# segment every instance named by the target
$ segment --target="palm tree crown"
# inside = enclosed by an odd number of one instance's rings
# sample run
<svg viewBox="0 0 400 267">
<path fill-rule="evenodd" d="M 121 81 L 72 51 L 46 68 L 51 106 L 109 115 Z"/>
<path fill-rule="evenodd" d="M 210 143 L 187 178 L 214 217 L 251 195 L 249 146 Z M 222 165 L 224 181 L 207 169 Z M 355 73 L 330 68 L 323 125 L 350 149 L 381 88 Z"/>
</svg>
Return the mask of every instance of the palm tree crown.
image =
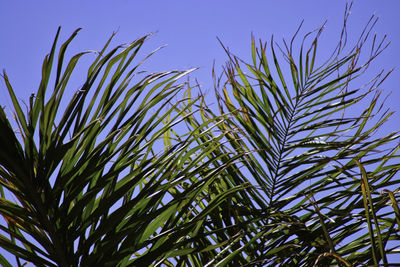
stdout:
<svg viewBox="0 0 400 267">
<path fill-rule="evenodd" d="M 316 266 L 370 264 L 388 264 L 391 254 L 398 253 L 400 214 L 398 206 L 399 136 L 397 132 L 375 135 L 393 113 L 383 109 L 379 87 L 389 73 L 381 72 L 361 87 L 358 82 L 386 46 L 384 38 L 380 43 L 373 35 L 371 50 L 365 51 L 375 20 L 371 19 L 353 48 L 347 48 L 346 15 L 342 34 L 335 51 L 324 63 L 316 56 L 322 28 L 306 35 L 296 50 L 298 30 L 289 43 L 277 44 L 252 41 L 252 62 L 245 63 L 224 47 L 229 59 L 220 76 L 214 74 L 218 111 L 210 108 L 199 87 L 180 80 L 194 70 L 144 73 L 140 66 L 149 55 L 140 60 L 140 49 L 148 36 L 109 50 L 110 39 L 88 68 L 82 87 L 68 100 L 65 94 L 77 64 L 82 57 L 94 52 L 81 52 L 66 61 L 65 53 L 79 29 L 57 49 L 59 30 L 49 54 L 45 57 L 39 89 L 25 106 L 17 98 L 6 73 L 3 77 L 13 104 L 15 124 L 7 117 L 5 107 L 0 108 L 0 216 L 0 247 L 15 256 L 18 267 L 30 262 L 37 266 L 284 266 Z M 0 256 L 2 266 L 12 266 L 5 256 Z"/>
</svg>

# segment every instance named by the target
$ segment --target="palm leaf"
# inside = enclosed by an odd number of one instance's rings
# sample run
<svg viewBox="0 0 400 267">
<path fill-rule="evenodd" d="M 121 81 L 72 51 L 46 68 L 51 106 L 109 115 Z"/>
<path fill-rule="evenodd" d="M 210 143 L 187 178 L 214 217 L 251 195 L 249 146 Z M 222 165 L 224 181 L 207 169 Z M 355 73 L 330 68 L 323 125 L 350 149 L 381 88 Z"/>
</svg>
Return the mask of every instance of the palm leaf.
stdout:
<svg viewBox="0 0 400 267">
<path fill-rule="evenodd" d="M 139 68 L 143 61 L 138 61 L 139 50 L 148 36 L 106 52 L 111 39 L 97 55 L 89 68 L 86 79 L 67 104 L 63 104 L 70 79 L 80 58 L 94 52 L 85 52 L 75 55 L 65 64 L 65 53 L 78 30 L 61 46 L 56 60 L 56 49 L 59 30 L 50 53 L 43 63 L 42 79 L 37 94 L 31 96 L 28 111 L 24 114 L 6 74 L 3 74 L 14 108 L 21 136 L 15 133 L 3 109 L 0 109 L 0 147 L 1 214 L 7 223 L 1 225 L 0 246 L 16 256 L 19 263 L 23 260 L 33 263 L 37 266 L 93 266 L 98 264 L 109 266 L 148 265 L 159 262 L 179 261 L 196 252 L 200 257 L 212 257 L 212 248 L 228 246 L 229 237 L 224 240 L 215 239 L 211 247 L 209 239 L 216 234 L 204 228 L 208 216 L 220 208 L 227 197 L 243 189 L 246 185 L 229 187 L 215 194 L 213 198 L 207 201 L 202 200 L 209 187 L 219 183 L 219 176 L 238 159 L 240 155 L 230 157 L 226 155 L 212 158 L 211 154 L 219 151 L 225 134 L 214 133 L 221 118 L 199 121 L 190 132 L 182 133 L 179 139 L 172 138 L 171 133 L 185 129 L 180 125 L 194 123 L 193 114 L 201 112 L 202 96 L 187 99 L 182 97 L 186 85 L 176 81 L 192 71 L 174 71 L 142 75 Z M 56 61 L 55 87 L 49 90 L 54 61 Z M 7 265 L 7 261 L 2 257 L 2 264 Z M 161 142 L 167 139 L 165 148 Z"/>
<path fill-rule="evenodd" d="M 375 264 L 382 260 L 386 264 L 385 255 L 394 252 L 397 246 L 387 240 L 398 240 L 399 236 L 393 230 L 396 224 L 395 210 L 388 210 L 389 196 L 379 194 L 378 190 L 397 190 L 400 184 L 395 177 L 399 170 L 398 132 L 375 138 L 375 134 L 392 113 L 381 109 L 378 87 L 389 74 L 381 72 L 371 79 L 367 87 L 356 87 L 373 60 L 386 48 L 384 41 L 377 43 L 374 36 L 371 51 L 364 55 L 365 44 L 376 21 L 371 19 L 354 47 L 347 50 L 345 36 L 340 40 L 336 49 L 330 58 L 319 66 L 316 57 L 317 46 L 322 29 L 316 31 L 314 39 L 307 41 L 311 34 L 306 34 L 297 54 L 293 46 L 297 32 L 288 46 L 284 41 L 284 50 L 271 40 L 269 49 L 261 41 L 258 47 L 252 39 L 252 63 L 246 63 L 226 50 L 230 59 L 216 85 L 220 111 L 233 113 L 221 126 L 221 130 L 230 130 L 234 135 L 226 135 L 233 149 L 247 154 L 241 176 L 254 185 L 267 201 L 260 205 L 260 213 L 254 213 L 253 219 L 243 217 L 254 226 L 249 228 L 255 236 L 263 232 L 244 253 L 254 256 L 249 262 L 301 266 L 358 263 L 372 264 L 370 251 L 376 251 Z M 373 220 L 361 212 L 364 196 L 360 180 L 362 176 L 356 160 L 362 158 L 363 171 L 369 178 L 368 205 L 372 211 Z M 367 222 L 375 225 L 366 236 L 364 230 Z M 261 230 L 253 221 L 261 221 L 265 230 Z M 278 59 L 277 48 L 281 50 L 284 61 Z M 253 194 L 253 201 L 263 202 L 257 195 Z M 375 247 L 372 237 L 379 241 Z"/>
</svg>

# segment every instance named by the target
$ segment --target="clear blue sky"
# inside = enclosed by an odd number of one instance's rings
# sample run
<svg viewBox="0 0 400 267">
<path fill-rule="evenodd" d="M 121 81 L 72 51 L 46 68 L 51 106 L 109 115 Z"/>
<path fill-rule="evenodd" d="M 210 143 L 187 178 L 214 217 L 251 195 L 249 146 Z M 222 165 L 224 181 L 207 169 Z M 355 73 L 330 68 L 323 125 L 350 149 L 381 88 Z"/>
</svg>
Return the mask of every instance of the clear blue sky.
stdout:
<svg viewBox="0 0 400 267">
<path fill-rule="evenodd" d="M 283 37 L 290 38 L 304 18 L 304 32 L 312 30 L 329 20 L 322 40 L 329 44 L 337 41 L 342 21 L 346 0 L 326 1 L 316 0 L 294 1 L 285 0 L 277 1 L 260 0 L 242 1 L 235 0 L 201 1 L 174 0 L 168 1 L 129 1 L 125 0 L 105 1 L 48 1 L 14 1 L 8 0 L 3 2 L 0 11 L 0 68 L 6 70 L 20 98 L 26 100 L 37 88 L 39 83 L 43 58 L 50 48 L 58 26 L 62 26 L 61 40 L 65 40 L 77 27 L 83 28 L 72 45 L 71 54 L 84 50 L 99 50 L 114 30 L 118 32 L 113 45 L 131 41 L 149 33 L 156 33 L 144 47 L 150 51 L 162 45 L 168 45 L 150 60 L 146 66 L 150 72 L 155 71 L 201 67 L 194 75 L 198 78 L 204 89 L 212 91 L 211 67 L 215 59 L 218 71 L 227 58 L 216 37 L 220 38 L 225 45 L 229 46 L 230 50 L 241 57 L 246 58 L 250 56 L 250 37 L 253 32 L 255 37 L 269 40 L 273 33 L 278 41 Z M 355 0 L 349 23 L 351 33 L 355 35 L 348 38 L 353 42 L 372 13 L 381 17 L 375 29 L 379 36 L 387 35 L 392 44 L 375 63 L 376 67 L 388 69 L 397 68 L 393 74 L 382 87 L 388 92 L 393 91 L 388 105 L 395 110 L 400 111 L 400 94 L 399 88 L 400 82 L 400 32 L 398 26 L 398 10 L 400 10 L 400 0 Z M 5 83 L 0 83 L 0 104 L 5 105 Z M 325 52 L 322 46 L 321 55 Z M 396 114 L 397 121 L 400 116 Z"/>
<path fill-rule="evenodd" d="M 157 1 L 153 0 L 139 1 L 118 0 L 110 1 L 97 0 L 63 1 L 46 0 L 38 1 L 21 1 L 3 0 L 0 9 L 0 68 L 6 70 L 19 97 L 27 101 L 31 93 L 36 92 L 41 77 L 41 65 L 44 57 L 49 51 L 58 26 L 62 26 L 61 41 L 65 40 L 77 27 L 83 28 L 71 46 L 71 54 L 84 50 L 100 50 L 113 31 L 119 31 L 114 40 L 114 45 L 132 41 L 148 33 L 157 33 L 148 41 L 145 49 L 152 50 L 162 45 L 168 45 L 150 60 L 147 68 L 150 72 L 175 69 L 183 70 L 194 67 L 201 67 L 195 74 L 205 91 L 212 91 L 211 68 L 215 59 L 218 71 L 227 58 L 216 38 L 217 37 L 237 55 L 247 59 L 250 54 L 250 38 L 252 33 L 258 38 L 269 40 L 273 33 L 278 41 L 283 37 L 290 38 L 304 18 L 304 32 L 310 31 L 322 25 L 324 21 L 329 20 L 322 39 L 327 46 L 337 41 L 341 27 L 346 0 L 325 1 L 321 0 L 273 0 L 251 0 L 247 1 L 229 0 L 210 0 L 194 1 L 184 0 Z M 391 130 L 398 130 L 400 107 L 400 39 L 399 20 L 400 0 L 355 0 L 349 22 L 350 32 L 349 40 L 355 42 L 359 32 L 374 12 L 380 19 L 375 29 L 379 37 L 388 34 L 391 45 L 375 62 L 376 70 L 396 68 L 394 72 L 381 87 L 388 93 L 393 92 L 386 105 L 397 112 L 391 124 Z M 0 104 L 10 106 L 10 101 L 6 100 L 7 93 L 4 83 L 0 81 Z M 322 48 L 320 54 L 328 56 L 328 52 Z"/>
</svg>

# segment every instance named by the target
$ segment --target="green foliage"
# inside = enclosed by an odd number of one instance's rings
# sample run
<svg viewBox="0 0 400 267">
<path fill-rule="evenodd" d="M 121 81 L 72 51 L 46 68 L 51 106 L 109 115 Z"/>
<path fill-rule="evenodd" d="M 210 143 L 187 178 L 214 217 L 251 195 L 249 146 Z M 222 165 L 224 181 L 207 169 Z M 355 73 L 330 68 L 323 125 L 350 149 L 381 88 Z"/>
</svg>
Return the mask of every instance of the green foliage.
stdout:
<svg viewBox="0 0 400 267">
<path fill-rule="evenodd" d="M 263 229 L 256 225 L 246 226 L 256 235 L 264 231 L 256 243 L 243 253 L 252 257 L 254 264 L 293 266 L 304 266 L 338 264 L 387 264 L 387 254 L 397 253 L 399 245 L 389 241 L 399 239 L 395 214 L 398 200 L 390 190 L 398 191 L 400 182 L 398 178 L 399 162 L 399 135 L 395 133 L 375 137 L 375 133 L 393 113 L 382 110 L 378 87 L 389 74 L 381 72 L 360 88 L 357 81 L 386 46 L 383 39 L 380 43 L 373 37 L 371 50 L 365 55 L 365 45 L 375 22 L 372 18 L 353 48 L 346 49 L 345 29 L 336 49 L 328 60 L 318 66 L 316 54 L 322 28 L 315 32 L 315 37 L 308 41 L 312 34 L 307 34 L 302 41 L 297 53 L 294 47 L 296 34 L 288 46 L 285 41 L 283 49 L 271 40 L 270 47 L 260 41 L 259 47 L 252 41 L 252 64 L 246 64 L 226 50 L 230 58 L 225 68 L 226 81 L 219 78 L 217 84 L 221 112 L 229 111 L 234 115 L 224 121 L 224 129 L 242 129 L 242 134 L 226 135 L 231 145 L 238 152 L 253 151 L 245 154 L 245 166 L 251 181 L 264 198 L 251 200 L 260 204 L 260 214 L 253 216 L 262 222 Z M 285 72 L 276 52 L 279 48 L 290 70 Z M 390 208 L 390 200 L 394 208 Z"/>
<path fill-rule="evenodd" d="M 223 162 L 218 158 L 204 160 L 209 154 L 218 149 L 223 134 L 208 138 L 214 127 L 216 119 L 204 121 L 178 140 L 172 138 L 170 132 L 202 109 L 198 98 L 183 99 L 173 102 L 185 88 L 185 84 L 175 84 L 178 79 L 191 71 L 149 74 L 139 79 L 139 63 L 135 65 L 139 49 L 147 37 L 139 39 L 126 46 L 121 46 L 106 52 L 109 41 L 90 66 L 84 85 L 73 96 L 70 102 L 65 107 L 60 103 L 78 59 L 86 53 L 77 54 L 64 66 L 64 57 L 67 46 L 75 36 L 77 31 L 59 49 L 54 88 L 47 96 L 53 61 L 55 60 L 58 32 L 51 52 L 44 60 L 42 81 L 36 95 L 32 95 L 27 113 L 23 112 L 5 73 L 4 78 L 14 105 L 19 133 L 14 132 L 2 108 L 1 112 L 0 165 L 2 190 L 1 213 L 7 224 L 0 226 L 3 233 L 0 237 L 0 245 L 16 256 L 19 263 L 24 259 L 38 266 L 115 266 L 136 265 L 143 266 L 171 257 L 180 257 L 206 248 L 209 233 L 200 231 L 204 226 L 208 214 L 218 207 L 224 199 L 245 186 L 236 186 L 217 193 L 212 200 L 205 204 L 201 202 L 201 196 L 209 186 L 217 182 L 221 172 L 235 161 L 238 156 L 230 157 Z M 170 144 L 161 150 L 162 139 L 167 139 Z M 210 167 L 218 162 L 218 167 Z M 222 245 L 217 242 L 214 247 Z"/>
<path fill-rule="evenodd" d="M 344 26 L 337 48 L 324 63 L 316 56 L 321 30 L 305 35 L 297 52 L 294 46 L 297 34 L 282 48 L 271 40 L 270 44 L 252 41 L 252 63 L 245 63 L 226 49 L 229 60 L 221 76 L 215 79 L 219 111 L 211 110 L 198 87 L 179 81 L 193 70 L 144 74 L 141 70 L 140 49 L 147 36 L 126 45 L 108 49 L 112 37 L 90 65 L 83 86 L 66 102 L 70 79 L 81 57 L 95 52 L 84 52 L 73 56 L 66 64 L 65 53 L 78 30 L 57 50 L 58 32 L 51 50 L 44 60 L 40 85 L 37 93 L 31 96 L 25 112 L 5 72 L 3 77 L 13 104 L 14 115 L 18 131 L 13 128 L 4 108 L 0 108 L 0 213 L 3 219 L 0 225 L 0 246 L 15 256 L 19 267 L 29 262 L 37 266 L 314 266 L 370 264 L 387 264 L 389 255 L 398 251 L 400 216 L 398 205 L 399 135 L 395 133 L 376 136 L 376 132 L 393 114 L 382 109 L 379 86 L 388 74 L 381 72 L 363 86 L 357 83 L 386 45 L 373 37 L 371 50 L 365 55 L 365 46 L 376 21 L 372 19 L 353 48 L 348 49 Z M 2 266 L 12 266 L 5 257 L 0 256 Z"/>
</svg>

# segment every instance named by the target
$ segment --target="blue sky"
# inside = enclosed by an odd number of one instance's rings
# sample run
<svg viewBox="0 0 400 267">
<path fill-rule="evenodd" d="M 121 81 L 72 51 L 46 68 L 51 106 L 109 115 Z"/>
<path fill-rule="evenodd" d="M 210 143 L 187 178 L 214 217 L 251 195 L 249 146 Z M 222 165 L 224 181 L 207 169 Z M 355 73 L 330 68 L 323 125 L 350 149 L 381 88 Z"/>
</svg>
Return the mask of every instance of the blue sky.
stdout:
<svg viewBox="0 0 400 267">
<path fill-rule="evenodd" d="M 85 50 L 99 50 L 114 31 L 118 31 L 113 43 L 115 45 L 132 41 L 148 33 L 155 33 L 145 46 L 145 50 L 150 51 L 162 45 L 168 45 L 149 60 L 146 68 L 149 72 L 177 69 L 181 70 L 197 67 L 201 68 L 192 75 L 198 79 L 204 91 L 211 91 L 209 102 L 216 102 L 212 98 L 213 87 L 211 73 L 214 60 L 218 71 L 227 57 L 218 41 L 217 37 L 235 54 L 245 59 L 249 59 L 251 34 L 268 42 L 273 33 L 278 42 L 285 36 L 289 40 L 303 19 L 303 33 L 314 30 L 328 20 L 322 39 L 321 56 L 328 57 L 330 45 L 337 42 L 341 28 L 346 0 L 327 1 L 317 0 L 291 1 L 251 0 L 247 1 L 229 0 L 215 0 L 191 1 L 185 0 L 157 1 L 153 0 L 141 1 L 113 0 L 115 1 L 92 0 L 70 1 L 18 1 L 4 0 L 0 9 L 0 68 L 6 70 L 19 98 L 26 101 L 39 85 L 43 58 L 49 51 L 58 27 L 62 26 L 61 41 L 65 40 L 76 28 L 83 28 L 71 46 L 70 55 Z M 396 68 L 394 72 L 381 87 L 387 93 L 392 92 L 386 106 L 397 111 L 389 128 L 393 131 L 399 129 L 397 122 L 400 118 L 400 90 L 400 32 L 398 24 L 398 10 L 400 10 L 400 0 L 355 0 L 349 22 L 349 41 L 353 43 L 372 14 L 376 14 L 380 19 L 374 31 L 381 37 L 386 33 L 391 44 L 381 56 L 375 61 L 373 70 Z M 7 94 L 5 84 L 0 82 L 0 105 L 10 106 L 11 102 L 6 99 Z"/>
<path fill-rule="evenodd" d="M 322 39 L 326 46 L 336 42 L 340 32 L 346 0 L 328 1 L 309 0 L 305 1 L 262 1 L 258 0 L 248 1 L 175 1 L 128 1 L 124 0 L 108 1 L 91 1 L 4 1 L 0 11 L 0 68 L 6 70 L 15 89 L 21 99 L 28 99 L 31 93 L 35 92 L 40 80 L 41 66 L 44 57 L 49 51 L 58 26 L 62 26 L 61 40 L 65 40 L 77 27 L 83 28 L 71 46 L 70 55 L 83 50 L 99 50 L 114 31 L 119 31 L 114 40 L 114 45 L 132 41 L 148 33 L 155 33 L 144 48 L 150 51 L 162 45 L 168 45 L 150 60 L 145 68 L 150 72 L 175 69 L 181 70 L 196 67 L 201 68 L 193 74 L 199 81 L 205 91 L 212 90 L 211 68 L 215 59 L 218 72 L 227 58 L 217 39 L 217 37 L 237 55 L 245 59 L 250 56 L 250 44 L 251 32 L 257 37 L 269 42 L 272 33 L 278 42 L 284 37 L 289 39 L 304 18 L 303 33 L 310 31 L 322 25 L 324 21 L 328 21 Z M 387 69 L 399 67 L 400 51 L 400 32 L 397 25 L 397 12 L 400 7 L 400 2 L 396 0 L 375 1 L 371 0 L 359 0 L 354 3 L 349 22 L 349 40 L 355 42 L 363 26 L 373 13 L 381 17 L 375 29 L 379 37 L 387 33 L 392 45 L 375 61 L 374 67 Z M 386 92 L 393 91 L 387 105 L 400 112 L 400 103 L 394 99 L 400 99 L 400 93 L 397 87 L 400 83 L 399 69 L 381 86 Z M 5 101 L 5 84 L 0 83 L 0 104 L 6 105 L 11 103 Z M 328 51 L 321 45 L 321 56 L 328 56 Z M 399 119 L 399 114 L 394 118 Z"/>
</svg>

